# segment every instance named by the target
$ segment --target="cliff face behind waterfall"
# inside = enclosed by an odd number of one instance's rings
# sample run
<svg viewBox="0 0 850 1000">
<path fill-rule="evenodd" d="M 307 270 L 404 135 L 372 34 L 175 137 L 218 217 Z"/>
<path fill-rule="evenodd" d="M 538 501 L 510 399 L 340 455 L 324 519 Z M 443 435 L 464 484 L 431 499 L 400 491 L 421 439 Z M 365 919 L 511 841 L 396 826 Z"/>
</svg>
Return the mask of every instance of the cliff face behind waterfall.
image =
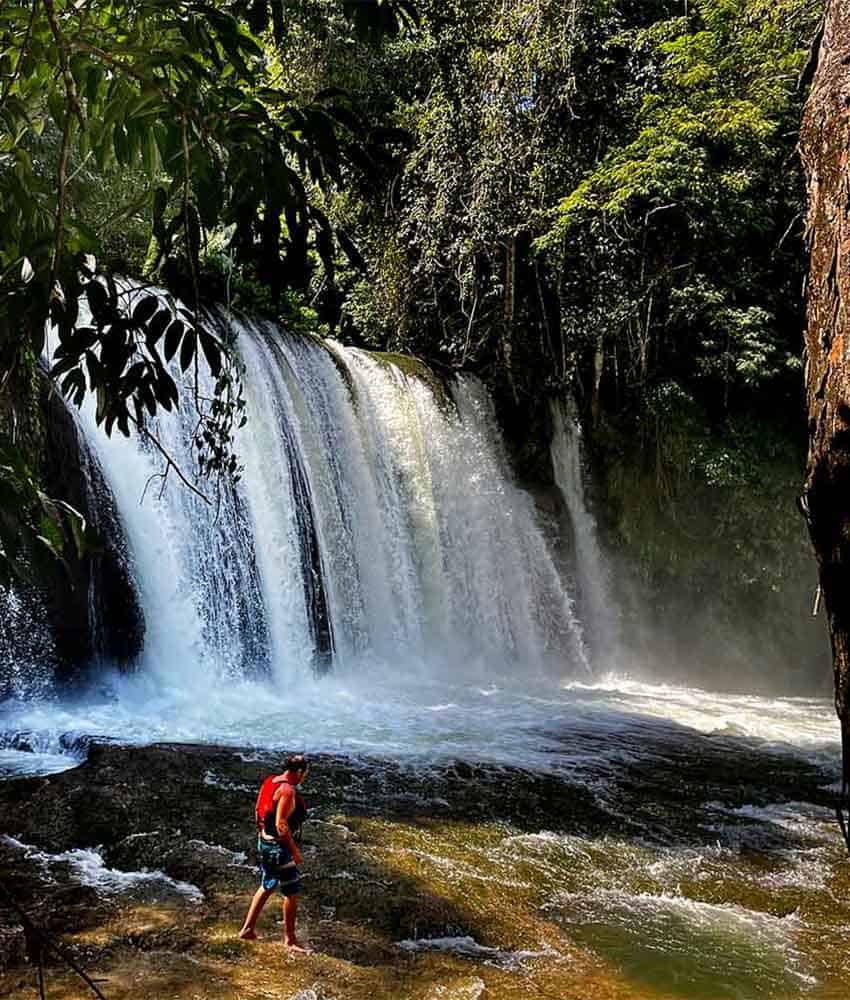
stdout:
<svg viewBox="0 0 850 1000">
<path fill-rule="evenodd" d="M 545 399 L 529 399 L 520 407 L 510 398 L 501 405 L 506 439 L 521 482 L 534 493 L 543 518 L 555 521 L 557 550 L 572 574 L 583 559 L 595 564 L 578 609 L 591 633 L 594 619 L 603 622 L 605 656 L 611 668 L 647 672 L 650 676 L 736 690 L 828 694 L 830 683 L 829 646 L 822 615 L 815 617 L 817 575 L 805 524 L 795 508 L 805 453 L 803 431 L 741 423 L 731 437 L 721 436 L 703 411 L 685 399 L 639 422 L 602 415 L 595 426 L 568 397 L 569 433 L 564 437 L 565 422 Z M 580 505 L 577 527 L 565 491 Z M 565 396 L 556 396 L 555 409 L 562 414 Z"/>
</svg>

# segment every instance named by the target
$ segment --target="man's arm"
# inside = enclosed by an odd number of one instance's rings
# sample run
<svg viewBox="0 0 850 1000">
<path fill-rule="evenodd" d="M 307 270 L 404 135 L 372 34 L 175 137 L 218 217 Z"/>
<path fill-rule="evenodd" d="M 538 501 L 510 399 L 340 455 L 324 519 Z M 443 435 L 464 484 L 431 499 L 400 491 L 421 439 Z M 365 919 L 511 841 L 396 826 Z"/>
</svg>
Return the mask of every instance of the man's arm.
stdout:
<svg viewBox="0 0 850 1000">
<path fill-rule="evenodd" d="M 302 864 L 302 855 L 290 831 L 287 820 L 294 810 L 296 801 L 293 789 L 287 785 L 282 790 L 278 800 L 275 819 L 279 839 L 287 845 L 296 864 Z"/>
</svg>

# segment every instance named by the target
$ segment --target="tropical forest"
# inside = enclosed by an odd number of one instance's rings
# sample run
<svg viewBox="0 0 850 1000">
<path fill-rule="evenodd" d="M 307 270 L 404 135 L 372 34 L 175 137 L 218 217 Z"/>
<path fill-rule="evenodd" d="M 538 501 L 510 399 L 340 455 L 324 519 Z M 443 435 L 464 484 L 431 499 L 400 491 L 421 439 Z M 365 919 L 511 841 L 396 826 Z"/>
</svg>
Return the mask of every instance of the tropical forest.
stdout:
<svg viewBox="0 0 850 1000">
<path fill-rule="evenodd" d="M 0 0 L 0 999 L 66 1000 L 845 1000 L 850 993 L 850 211 L 850 5 L 830 0 Z"/>
</svg>

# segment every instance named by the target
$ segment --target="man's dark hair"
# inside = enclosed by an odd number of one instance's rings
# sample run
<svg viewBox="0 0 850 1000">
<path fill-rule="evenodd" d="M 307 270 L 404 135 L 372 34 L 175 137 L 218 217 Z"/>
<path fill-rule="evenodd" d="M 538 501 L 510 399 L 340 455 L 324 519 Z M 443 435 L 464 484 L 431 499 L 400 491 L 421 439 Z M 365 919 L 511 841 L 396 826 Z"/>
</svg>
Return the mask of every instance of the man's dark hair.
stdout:
<svg viewBox="0 0 850 1000">
<path fill-rule="evenodd" d="M 296 754 L 286 758 L 284 762 L 284 772 L 288 771 L 302 772 L 308 769 L 308 763 L 304 755 Z"/>
</svg>

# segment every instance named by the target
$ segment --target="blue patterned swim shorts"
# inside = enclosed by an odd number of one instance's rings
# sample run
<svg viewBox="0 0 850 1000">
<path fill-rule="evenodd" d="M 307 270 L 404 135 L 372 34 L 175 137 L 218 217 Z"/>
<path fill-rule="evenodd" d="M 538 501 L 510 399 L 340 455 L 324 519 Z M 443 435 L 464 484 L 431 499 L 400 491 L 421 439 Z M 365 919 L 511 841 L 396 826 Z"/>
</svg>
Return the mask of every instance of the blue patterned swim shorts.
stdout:
<svg viewBox="0 0 850 1000">
<path fill-rule="evenodd" d="M 268 841 L 258 836 L 258 848 L 262 887 L 270 892 L 277 888 L 282 895 L 287 896 L 295 895 L 301 892 L 302 888 L 300 873 L 287 846 L 273 841 Z"/>
</svg>

